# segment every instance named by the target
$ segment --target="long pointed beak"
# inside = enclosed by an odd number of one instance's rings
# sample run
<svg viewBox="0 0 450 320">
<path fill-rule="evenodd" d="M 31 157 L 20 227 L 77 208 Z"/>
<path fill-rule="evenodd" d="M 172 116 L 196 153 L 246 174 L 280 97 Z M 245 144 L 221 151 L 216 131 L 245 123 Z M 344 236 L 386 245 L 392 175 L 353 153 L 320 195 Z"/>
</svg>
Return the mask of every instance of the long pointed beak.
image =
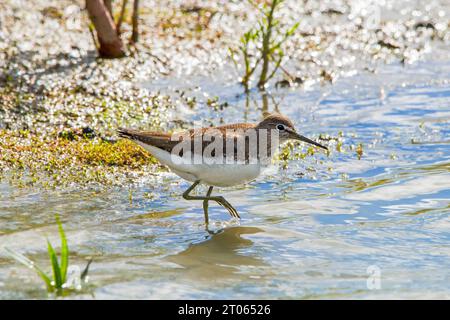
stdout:
<svg viewBox="0 0 450 320">
<path fill-rule="evenodd" d="M 297 140 L 305 142 L 313 145 L 323 149 L 328 150 L 328 148 L 310 139 L 295 132 L 290 132 L 291 134 L 291 138 Z"/>
</svg>

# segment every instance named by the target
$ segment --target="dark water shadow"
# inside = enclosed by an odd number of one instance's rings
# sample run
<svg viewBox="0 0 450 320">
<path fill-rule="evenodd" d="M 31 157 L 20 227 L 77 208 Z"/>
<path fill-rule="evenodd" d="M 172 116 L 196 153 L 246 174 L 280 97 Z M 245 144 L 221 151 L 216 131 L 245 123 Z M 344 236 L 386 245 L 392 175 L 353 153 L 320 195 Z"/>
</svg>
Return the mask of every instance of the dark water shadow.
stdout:
<svg viewBox="0 0 450 320">
<path fill-rule="evenodd" d="M 167 257 L 168 261 L 175 263 L 183 268 L 183 273 L 187 273 L 187 276 L 198 279 L 203 279 L 207 280 L 237 276 L 240 267 L 249 266 L 257 267 L 268 265 L 259 257 L 241 252 L 242 250 L 253 246 L 253 241 L 243 238 L 243 235 L 263 232 L 263 230 L 255 227 L 230 227 L 217 234 L 213 234 L 210 238 L 203 242 L 190 245 L 187 249 L 175 255 Z"/>
</svg>

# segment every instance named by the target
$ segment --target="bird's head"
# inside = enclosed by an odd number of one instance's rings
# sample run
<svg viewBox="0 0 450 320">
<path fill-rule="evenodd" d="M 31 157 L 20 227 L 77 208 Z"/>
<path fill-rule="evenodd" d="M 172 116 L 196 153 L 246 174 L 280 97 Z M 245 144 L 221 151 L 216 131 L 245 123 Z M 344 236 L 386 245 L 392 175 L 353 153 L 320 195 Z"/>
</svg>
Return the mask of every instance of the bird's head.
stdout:
<svg viewBox="0 0 450 320">
<path fill-rule="evenodd" d="M 297 132 L 291 120 L 288 118 L 278 113 L 272 113 L 267 116 L 257 125 L 256 129 L 265 129 L 269 131 L 272 130 L 277 130 L 279 135 L 280 143 L 282 143 L 288 140 L 296 140 L 305 142 L 326 150 L 328 150 L 326 147 L 298 133 Z"/>
</svg>

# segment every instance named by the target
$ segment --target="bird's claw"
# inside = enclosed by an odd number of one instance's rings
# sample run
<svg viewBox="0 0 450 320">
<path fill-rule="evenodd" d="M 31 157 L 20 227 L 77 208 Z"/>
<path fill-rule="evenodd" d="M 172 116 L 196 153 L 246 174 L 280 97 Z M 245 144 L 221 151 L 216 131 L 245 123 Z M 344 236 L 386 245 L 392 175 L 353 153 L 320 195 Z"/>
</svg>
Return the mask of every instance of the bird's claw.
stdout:
<svg viewBox="0 0 450 320">
<path fill-rule="evenodd" d="M 218 203 L 227 209 L 232 217 L 234 217 L 240 219 L 240 217 L 237 211 L 228 201 L 224 199 L 220 199 L 220 201 L 218 201 Z"/>
</svg>

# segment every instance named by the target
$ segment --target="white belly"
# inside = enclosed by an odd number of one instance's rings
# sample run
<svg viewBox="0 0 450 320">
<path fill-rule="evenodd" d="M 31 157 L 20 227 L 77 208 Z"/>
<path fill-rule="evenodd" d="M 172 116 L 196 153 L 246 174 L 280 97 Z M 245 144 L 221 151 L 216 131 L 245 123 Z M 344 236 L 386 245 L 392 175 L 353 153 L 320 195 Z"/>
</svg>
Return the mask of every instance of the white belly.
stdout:
<svg viewBox="0 0 450 320">
<path fill-rule="evenodd" d="M 252 180 L 259 176 L 261 168 L 259 164 L 217 164 L 215 165 L 200 165 L 202 166 L 199 171 L 197 177 L 203 182 L 209 185 L 223 187 L 238 185 Z"/>
<path fill-rule="evenodd" d="M 189 163 L 189 164 L 182 163 L 181 158 L 178 158 L 166 151 L 137 141 L 137 143 L 149 152 L 163 164 L 168 166 L 175 174 L 186 180 L 193 182 L 199 180 L 207 185 L 223 187 L 238 185 L 252 180 L 259 176 L 261 170 L 261 166 L 259 163 L 255 164 L 208 164 L 204 163 L 196 164 Z"/>
</svg>

